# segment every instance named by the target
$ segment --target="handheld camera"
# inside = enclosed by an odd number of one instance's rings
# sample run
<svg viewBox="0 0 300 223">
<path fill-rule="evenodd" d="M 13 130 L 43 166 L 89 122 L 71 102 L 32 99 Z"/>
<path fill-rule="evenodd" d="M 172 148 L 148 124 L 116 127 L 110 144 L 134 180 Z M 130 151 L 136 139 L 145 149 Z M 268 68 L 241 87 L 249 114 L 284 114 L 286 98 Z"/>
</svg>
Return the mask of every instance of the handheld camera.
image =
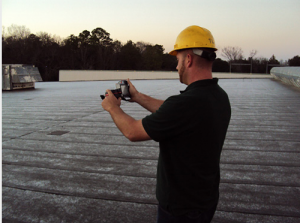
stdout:
<svg viewBox="0 0 300 223">
<path fill-rule="evenodd" d="M 130 99 L 131 97 L 129 90 L 129 85 L 127 81 L 126 80 L 122 80 L 117 83 L 116 84 L 116 89 L 113 89 L 111 90 L 114 95 L 117 99 L 120 97 L 124 100 L 126 101 Z M 105 95 L 100 95 L 103 101 L 105 98 L 108 94 L 109 93 L 105 92 Z"/>
</svg>

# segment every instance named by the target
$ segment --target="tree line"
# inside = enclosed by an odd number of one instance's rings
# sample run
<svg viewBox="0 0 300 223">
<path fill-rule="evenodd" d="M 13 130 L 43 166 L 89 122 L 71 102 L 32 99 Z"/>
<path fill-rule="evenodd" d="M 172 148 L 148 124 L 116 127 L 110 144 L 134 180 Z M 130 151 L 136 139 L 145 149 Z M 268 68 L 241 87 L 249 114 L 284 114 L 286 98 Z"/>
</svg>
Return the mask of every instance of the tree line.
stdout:
<svg viewBox="0 0 300 223">
<path fill-rule="evenodd" d="M 12 25 L 6 29 L 2 29 L 2 64 L 31 64 L 37 66 L 44 81 L 58 81 L 59 70 L 143 70 L 166 71 L 176 71 L 177 61 L 175 57 L 165 53 L 162 45 L 139 42 L 135 43 L 130 40 L 124 44 L 117 40 L 112 40 L 109 33 L 105 30 L 101 28 L 96 28 L 91 31 L 85 30 L 77 36 L 71 35 L 65 39 L 42 32 L 33 35 L 25 26 Z M 222 55 L 227 61 L 217 58 L 213 67 L 213 72 L 230 72 L 230 63 L 252 63 L 252 73 L 266 73 L 266 64 L 280 64 L 273 55 L 269 60 L 265 58 L 254 58 L 255 54 L 247 59 L 243 57 L 241 49 L 237 47 L 228 47 L 222 49 Z M 249 72 L 249 67 L 241 66 L 232 66 L 231 72 Z M 296 55 L 293 59 L 289 60 L 289 64 L 294 62 L 300 66 L 300 57 Z"/>
<path fill-rule="evenodd" d="M 230 47 L 225 47 L 221 49 L 222 54 L 221 54 L 225 59 L 226 57 L 229 67 L 230 70 L 231 68 L 231 72 L 250 73 L 270 73 L 270 69 L 275 66 L 300 66 L 300 59 L 299 55 L 293 57 L 293 58 L 289 59 L 286 61 L 278 61 L 275 56 L 276 55 L 272 55 L 269 59 L 262 57 L 256 57 L 258 51 L 253 49 L 250 53 L 248 58 L 244 57 L 242 49 L 239 47 L 234 47 L 228 46 Z M 224 69 L 226 65 L 224 63 Z"/>
</svg>

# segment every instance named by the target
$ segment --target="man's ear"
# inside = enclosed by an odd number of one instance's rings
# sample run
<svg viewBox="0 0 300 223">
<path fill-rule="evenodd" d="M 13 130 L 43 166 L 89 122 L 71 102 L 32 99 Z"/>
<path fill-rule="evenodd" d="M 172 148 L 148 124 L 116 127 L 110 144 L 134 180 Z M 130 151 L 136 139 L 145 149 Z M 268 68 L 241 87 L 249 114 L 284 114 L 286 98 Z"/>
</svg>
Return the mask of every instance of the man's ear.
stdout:
<svg viewBox="0 0 300 223">
<path fill-rule="evenodd" d="M 187 60 L 187 67 L 191 67 L 194 61 L 192 60 L 194 59 L 192 55 L 191 54 L 187 54 L 186 58 Z"/>
</svg>

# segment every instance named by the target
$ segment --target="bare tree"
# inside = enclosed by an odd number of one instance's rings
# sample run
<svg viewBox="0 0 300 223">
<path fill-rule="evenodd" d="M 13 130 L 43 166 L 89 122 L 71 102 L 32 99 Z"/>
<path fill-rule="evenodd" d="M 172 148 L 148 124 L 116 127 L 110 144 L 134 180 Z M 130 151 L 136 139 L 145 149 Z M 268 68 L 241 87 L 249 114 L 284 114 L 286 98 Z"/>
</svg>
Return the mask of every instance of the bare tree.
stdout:
<svg viewBox="0 0 300 223">
<path fill-rule="evenodd" d="M 241 48 L 239 47 L 235 47 L 227 46 L 229 47 L 224 47 L 222 50 L 222 54 L 220 54 L 228 60 L 228 62 L 229 62 L 237 60 L 243 59 L 243 52 Z"/>
<path fill-rule="evenodd" d="M 39 32 L 35 35 L 39 37 L 41 42 L 42 42 L 43 45 L 47 45 L 47 44 L 55 42 L 54 41 L 54 40 L 51 35 L 52 34 L 49 34 L 45 32 Z"/>
<path fill-rule="evenodd" d="M 7 37 L 13 37 L 15 39 L 24 39 L 28 37 L 31 33 L 30 30 L 23 25 L 24 26 L 20 26 L 13 24 L 11 26 L 7 28 Z"/>
<path fill-rule="evenodd" d="M 136 45 L 139 49 L 141 54 L 142 53 L 146 50 L 146 49 L 148 45 L 152 45 L 150 43 L 142 42 L 144 41 L 140 41 L 136 43 Z"/>
<path fill-rule="evenodd" d="M 251 50 L 249 56 L 250 58 L 254 58 L 256 55 L 258 51 L 256 50 Z"/>
<path fill-rule="evenodd" d="M 2 26 L 2 38 L 5 38 L 5 34 L 6 30 L 5 26 Z"/>
</svg>

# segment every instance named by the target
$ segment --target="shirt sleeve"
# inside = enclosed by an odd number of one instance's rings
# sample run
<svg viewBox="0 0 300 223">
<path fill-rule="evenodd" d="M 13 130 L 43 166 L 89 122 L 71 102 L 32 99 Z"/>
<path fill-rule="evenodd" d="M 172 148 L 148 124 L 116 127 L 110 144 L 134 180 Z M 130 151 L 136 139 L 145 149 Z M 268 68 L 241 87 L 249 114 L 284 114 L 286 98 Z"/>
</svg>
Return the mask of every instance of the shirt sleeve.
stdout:
<svg viewBox="0 0 300 223">
<path fill-rule="evenodd" d="M 172 96 L 165 101 L 158 110 L 150 115 L 146 116 L 142 121 L 143 126 L 148 135 L 154 140 L 159 142 L 169 138 L 177 137 L 175 136 L 181 133 L 180 132 L 184 130 L 184 123 L 185 121 L 183 117 L 185 105 L 180 99 L 179 101 L 179 96 Z"/>
</svg>

